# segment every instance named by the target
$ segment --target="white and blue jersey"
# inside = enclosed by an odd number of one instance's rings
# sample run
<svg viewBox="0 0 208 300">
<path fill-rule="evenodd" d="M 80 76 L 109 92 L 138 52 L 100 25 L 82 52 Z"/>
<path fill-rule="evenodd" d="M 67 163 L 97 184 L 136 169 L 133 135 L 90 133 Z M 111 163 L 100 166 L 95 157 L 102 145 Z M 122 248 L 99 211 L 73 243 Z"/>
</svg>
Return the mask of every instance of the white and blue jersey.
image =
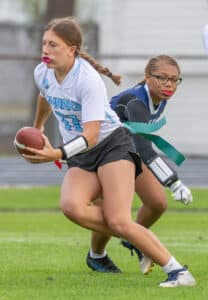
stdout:
<svg viewBox="0 0 208 300">
<path fill-rule="evenodd" d="M 41 94 L 47 101 L 50 105 L 59 125 L 60 132 L 63 139 L 64 144 L 68 142 L 75 137 L 81 134 L 83 130 L 83 123 L 91 121 L 101 121 L 101 125 L 98 143 L 108 136 L 118 127 L 122 126 L 117 115 L 110 107 L 105 86 L 104 83 L 99 74 L 87 61 L 81 58 L 76 58 L 73 66 L 60 85 L 55 76 L 54 69 L 47 68 L 46 63 L 41 63 L 35 68 L 34 75 L 35 81 L 39 89 Z"/>
</svg>

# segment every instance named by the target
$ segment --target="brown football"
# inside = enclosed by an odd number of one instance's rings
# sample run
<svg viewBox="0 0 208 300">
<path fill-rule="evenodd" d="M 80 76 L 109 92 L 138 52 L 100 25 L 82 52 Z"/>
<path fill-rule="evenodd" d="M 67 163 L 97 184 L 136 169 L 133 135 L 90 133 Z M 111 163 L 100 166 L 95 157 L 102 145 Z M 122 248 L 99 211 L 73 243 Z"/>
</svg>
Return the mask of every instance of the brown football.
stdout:
<svg viewBox="0 0 208 300">
<path fill-rule="evenodd" d="M 33 155 L 32 153 L 25 149 L 25 147 L 29 147 L 40 150 L 41 149 L 43 149 L 44 145 L 44 140 L 42 136 L 42 132 L 38 129 L 33 127 L 24 127 L 20 129 L 19 129 L 16 134 L 15 136 L 14 143 L 16 150 L 21 154 L 28 154 Z"/>
</svg>

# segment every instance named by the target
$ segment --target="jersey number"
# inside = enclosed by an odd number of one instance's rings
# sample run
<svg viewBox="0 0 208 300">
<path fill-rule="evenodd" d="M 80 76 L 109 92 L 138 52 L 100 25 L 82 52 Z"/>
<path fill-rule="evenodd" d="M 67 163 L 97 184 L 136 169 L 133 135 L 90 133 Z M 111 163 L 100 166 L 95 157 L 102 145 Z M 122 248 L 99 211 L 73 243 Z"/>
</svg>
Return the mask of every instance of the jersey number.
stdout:
<svg viewBox="0 0 208 300">
<path fill-rule="evenodd" d="M 65 126 L 65 128 L 69 131 L 71 131 L 73 126 L 75 129 L 76 130 L 82 132 L 82 128 L 78 119 L 76 115 L 65 115 L 57 111 L 55 111 L 55 113 L 61 120 L 61 122 L 63 122 Z"/>
</svg>

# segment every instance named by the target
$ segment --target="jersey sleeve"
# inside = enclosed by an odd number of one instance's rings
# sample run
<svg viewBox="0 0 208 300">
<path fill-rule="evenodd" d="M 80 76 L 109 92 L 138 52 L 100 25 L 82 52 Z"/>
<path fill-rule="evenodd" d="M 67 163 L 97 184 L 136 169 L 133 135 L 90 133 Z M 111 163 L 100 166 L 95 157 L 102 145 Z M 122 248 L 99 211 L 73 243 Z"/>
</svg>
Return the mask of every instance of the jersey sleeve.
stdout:
<svg viewBox="0 0 208 300">
<path fill-rule="evenodd" d="M 136 98 L 134 96 L 134 99 L 132 99 L 127 103 L 126 107 L 126 111 L 125 113 L 128 117 L 128 121 L 133 122 L 137 122 L 148 123 L 150 118 L 150 113 L 144 103 L 140 101 Z M 139 153 L 141 157 L 145 164 L 149 159 L 151 159 L 157 157 L 157 153 L 153 148 L 152 142 L 146 139 L 141 135 L 139 134 L 135 134 L 134 137 L 134 141 L 136 148 L 137 152 Z"/>
<path fill-rule="evenodd" d="M 36 85 L 40 92 L 40 95 L 43 97 L 45 97 L 45 81 L 44 83 L 46 73 L 47 71 L 47 69 L 45 65 L 46 64 L 40 63 L 41 64 L 37 65 L 34 71 L 34 78 Z"/>
<path fill-rule="evenodd" d="M 121 96 L 119 100 L 117 102 L 115 108 L 114 108 L 122 123 L 123 122 L 127 121 L 134 122 L 139 122 L 148 123 L 150 118 L 150 114 L 146 106 L 133 94 L 126 94 L 122 96 Z M 137 152 L 140 153 L 141 159 L 142 157 L 142 153 L 145 153 L 148 149 L 148 156 L 153 156 L 157 155 L 155 151 L 153 150 L 151 141 L 147 140 L 139 134 L 135 134 L 137 135 L 134 135 L 134 141 L 136 148 Z M 145 157 L 146 159 L 146 154 Z"/>
<path fill-rule="evenodd" d="M 105 104 L 107 100 L 107 94 L 106 89 L 104 83 L 100 77 L 94 77 L 96 76 L 88 78 L 87 78 L 82 86 L 80 94 L 82 106 L 82 122 L 84 123 L 90 121 L 104 121 L 105 119 Z"/>
</svg>

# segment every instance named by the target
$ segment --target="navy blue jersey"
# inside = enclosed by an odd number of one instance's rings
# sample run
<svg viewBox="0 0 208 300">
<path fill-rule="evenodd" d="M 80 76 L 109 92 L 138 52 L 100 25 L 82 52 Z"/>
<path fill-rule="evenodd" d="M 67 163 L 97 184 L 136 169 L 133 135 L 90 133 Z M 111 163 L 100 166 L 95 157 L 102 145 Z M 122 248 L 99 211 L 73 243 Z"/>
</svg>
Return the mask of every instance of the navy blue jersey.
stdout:
<svg viewBox="0 0 208 300">
<path fill-rule="evenodd" d="M 111 99 L 110 103 L 113 110 L 117 110 L 116 109 L 122 98 L 123 100 L 126 95 L 134 95 L 134 98 L 141 103 L 146 107 L 147 113 L 149 116 L 148 120 L 145 121 L 152 122 L 153 122 L 159 118 L 164 110 L 165 106 L 166 106 L 167 102 L 166 100 L 162 100 L 159 105 L 155 106 L 154 105 L 150 96 L 149 95 L 148 88 L 146 85 L 142 84 L 143 85 L 137 85 L 131 88 L 126 90 L 115 96 Z M 143 122 L 143 118 L 141 115 L 141 120 L 138 119 L 138 122 Z"/>
<path fill-rule="evenodd" d="M 121 122 L 127 122 L 125 121 L 134 122 L 138 122 L 149 123 L 158 120 L 163 112 L 167 102 L 166 100 L 162 100 L 157 106 L 154 105 L 150 96 L 148 88 L 146 84 L 140 84 L 142 85 L 137 85 L 132 88 L 128 89 L 113 97 L 110 102 L 112 109 L 116 112 L 119 117 Z M 151 162 L 159 156 L 153 147 L 152 142 L 146 139 L 140 134 L 134 134 L 134 141 L 136 149 L 144 163 L 149 166 Z M 175 181 L 178 177 L 175 171 L 171 168 L 173 176 L 169 177 L 167 182 L 163 183 L 165 185 L 170 184 Z M 158 177 L 156 173 L 156 177 Z"/>
</svg>

